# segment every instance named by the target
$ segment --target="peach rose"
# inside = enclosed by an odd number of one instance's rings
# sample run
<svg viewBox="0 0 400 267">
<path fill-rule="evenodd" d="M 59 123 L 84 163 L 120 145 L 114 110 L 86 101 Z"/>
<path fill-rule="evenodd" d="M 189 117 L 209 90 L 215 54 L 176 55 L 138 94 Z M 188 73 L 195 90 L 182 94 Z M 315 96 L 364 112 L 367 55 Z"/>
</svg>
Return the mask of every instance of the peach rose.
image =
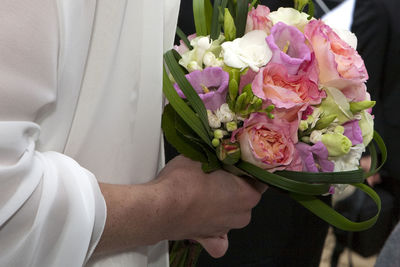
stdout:
<svg viewBox="0 0 400 267">
<path fill-rule="evenodd" d="M 276 118 L 274 119 L 269 119 L 266 114 L 258 113 L 254 113 L 244 122 L 244 126 L 233 134 L 233 140 L 238 139 L 240 144 L 242 160 L 246 161 L 271 172 L 278 170 L 290 169 L 291 170 L 301 170 L 301 167 L 298 163 L 298 155 L 295 150 L 295 145 L 298 140 L 297 135 L 298 125 L 298 121 L 294 121 L 290 123 L 285 120 Z"/>
<path fill-rule="evenodd" d="M 266 67 L 262 68 L 253 81 L 252 86 L 254 94 L 265 101 L 270 101 L 278 108 L 284 108 L 289 109 L 300 104 L 308 104 L 315 105 L 320 103 L 322 98 L 325 97 L 325 93 L 321 90 L 319 90 L 318 85 L 310 79 L 311 75 L 307 74 L 291 75 L 287 73 L 287 69 L 282 65 L 273 63 L 269 63 Z"/>
</svg>

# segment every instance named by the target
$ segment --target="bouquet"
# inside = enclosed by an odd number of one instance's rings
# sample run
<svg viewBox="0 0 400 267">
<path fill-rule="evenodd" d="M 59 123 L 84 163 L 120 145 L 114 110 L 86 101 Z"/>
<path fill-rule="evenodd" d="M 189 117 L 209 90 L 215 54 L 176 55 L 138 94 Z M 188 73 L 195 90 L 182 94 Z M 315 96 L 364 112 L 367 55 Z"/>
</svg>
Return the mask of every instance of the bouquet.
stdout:
<svg viewBox="0 0 400 267">
<path fill-rule="evenodd" d="M 164 54 L 166 68 L 164 72 L 163 91 L 169 103 L 164 109 L 162 127 L 167 140 L 182 154 L 194 160 L 202 162 L 203 171 L 210 172 L 222 168 L 235 174 L 249 176 L 286 191 L 291 197 L 313 213 L 337 228 L 349 231 L 359 231 L 368 229 L 376 222 L 380 209 L 380 199 L 374 191 L 363 183 L 364 179 L 378 171 L 386 159 L 386 149 L 383 141 L 373 128 L 372 108 L 376 103 L 370 99 L 365 83 L 369 78 L 363 61 L 356 50 L 357 38 L 350 32 L 331 28 L 322 21 L 313 18 L 312 0 L 295 0 L 295 8 L 281 8 L 271 13 L 268 7 L 249 0 L 213 0 L 193 0 L 193 5 L 196 33 L 187 37 L 178 28 L 177 33 L 182 40 L 180 45 Z M 352 185 L 362 190 L 376 202 L 378 209 L 377 215 L 363 222 L 352 222 L 321 201 L 315 196 L 330 194 L 344 185 Z M 171 265 L 194 265 L 199 249 L 188 250 L 185 243 L 179 242 L 174 244 Z M 359 160 L 368 147 L 372 160 L 371 168 L 367 174 L 359 166 Z M 381 166 L 377 166 L 376 144 L 383 155 Z M 307 7 L 309 14 L 302 12 Z"/>
</svg>

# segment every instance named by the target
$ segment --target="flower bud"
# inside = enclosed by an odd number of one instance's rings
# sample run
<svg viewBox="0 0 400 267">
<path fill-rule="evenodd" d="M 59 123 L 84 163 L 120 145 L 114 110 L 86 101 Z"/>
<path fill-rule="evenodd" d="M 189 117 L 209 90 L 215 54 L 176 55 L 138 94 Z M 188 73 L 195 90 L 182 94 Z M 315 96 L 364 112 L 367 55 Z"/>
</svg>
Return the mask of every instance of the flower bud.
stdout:
<svg viewBox="0 0 400 267">
<path fill-rule="evenodd" d="M 229 96 L 231 100 L 235 100 L 238 94 L 239 88 L 237 81 L 235 79 L 231 79 L 229 83 Z"/>
<path fill-rule="evenodd" d="M 235 111 L 238 112 L 242 111 L 245 107 L 246 105 L 247 93 L 245 92 L 241 94 L 238 98 L 235 105 Z"/>
<path fill-rule="evenodd" d="M 212 145 L 215 147 L 218 147 L 220 144 L 220 140 L 216 138 L 215 137 L 212 141 Z"/>
<path fill-rule="evenodd" d="M 215 130 L 214 133 L 214 137 L 218 139 L 222 139 L 224 136 L 224 134 L 222 130 L 218 129 L 219 130 Z"/>
<path fill-rule="evenodd" d="M 321 140 L 327 148 L 329 153 L 329 156 L 333 157 L 337 157 L 345 155 L 349 152 L 352 145 L 352 144 L 351 140 L 347 137 L 341 134 L 337 133 L 327 133 L 322 136 L 322 140 Z"/>
<path fill-rule="evenodd" d="M 228 132 L 232 132 L 236 130 L 237 130 L 237 123 L 233 121 L 231 122 L 226 123 L 226 128 Z"/>
<path fill-rule="evenodd" d="M 325 116 L 318 120 L 318 121 L 315 126 L 316 131 L 317 130 L 321 130 L 326 128 L 333 122 L 334 122 L 337 117 L 337 115 L 336 114 L 333 114 Z"/>
<path fill-rule="evenodd" d="M 375 106 L 376 102 L 377 101 L 362 101 L 360 102 L 351 102 L 350 105 L 350 109 L 353 114 L 358 113 L 364 110 L 369 109 Z"/>
<path fill-rule="evenodd" d="M 300 131 L 304 131 L 308 129 L 308 122 L 305 120 L 301 120 L 299 125 L 299 129 Z"/>
<path fill-rule="evenodd" d="M 225 8 L 224 21 L 224 29 L 226 41 L 231 41 L 235 39 L 236 37 L 236 28 L 233 17 L 232 16 L 228 8 Z"/>
<path fill-rule="evenodd" d="M 311 141 L 310 142 L 310 137 L 308 136 L 303 136 L 302 138 L 301 136 L 301 141 L 305 143 L 310 143 Z"/>
<path fill-rule="evenodd" d="M 335 133 L 344 134 L 345 129 L 343 128 L 345 127 L 338 125 L 340 126 L 336 126 L 334 130 Z"/>
<path fill-rule="evenodd" d="M 222 161 L 225 164 L 232 165 L 238 162 L 241 156 L 241 153 L 239 143 L 232 143 L 228 141 L 230 140 L 223 140 L 221 144 L 217 147 L 217 156 L 221 162 Z"/>
</svg>

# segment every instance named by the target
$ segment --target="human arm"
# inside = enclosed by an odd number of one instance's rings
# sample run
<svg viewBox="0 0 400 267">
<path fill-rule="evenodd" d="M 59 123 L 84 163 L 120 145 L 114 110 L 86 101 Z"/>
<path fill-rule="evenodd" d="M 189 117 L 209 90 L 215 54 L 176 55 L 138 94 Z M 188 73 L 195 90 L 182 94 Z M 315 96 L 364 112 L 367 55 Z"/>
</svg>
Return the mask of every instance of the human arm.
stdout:
<svg viewBox="0 0 400 267">
<path fill-rule="evenodd" d="M 241 228 L 249 223 L 252 209 L 258 202 L 266 187 L 254 181 L 247 181 L 223 171 L 218 171 L 211 174 L 204 174 L 200 167 L 200 163 L 194 162 L 179 155 L 166 166 L 155 181 L 142 185 L 122 186 L 102 184 L 101 188 L 107 202 L 108 210 L 106 227 L 97 249 L 97 253 L 105 253 L 116 250 L 124 250 L 138 246 L 152 244 L 165 239 L 172 240 L 191 239 L 198 240 L 212 256 L 218 257 L 222 256 L 227 248 L 227 239 L 222 238 L 230 229 Z"/>
<path fill-rule="evenodd" d="M 82 266 L 90 255 L 101 234 L 105 217 L 105 204 L 94 175 L 80 166 L 73 160 L 59 153 L 37 149 L 42 132 L 42 121 L 59 107 L 58 97 L 62 86 L 63 71 L 66 61 L 61 59 L 60 46 L 71 45 L 68 49 L 71 53 L 67 59 L 75 64 L 67 66 L 69 98 L 79 88 L 82 77 L 85 60 L 81 55 L 87 53 L 91 28 L 90 22 L 95 6 L 93 2 L 64 1 L 60 7 L 61 1 L 23 0 L 19 1 L 3 1 L 0 15 L 0 102 L 0 266 Z M 66 121 L 58 121 L 51 126 L 53 130 L 47 132 L 52 138 L 66 132 L 62 129 Z M 82 15 L 71 24 L 66 23 L 68 11 L 75 9 L 80 10 Z M 61 26 L 67 26 L 70 39 L 66 39 Z M 80 28 L 74 28 L 75 22 Z M 74 44 L 68 43 L 73 38 Z"/>
</svg>

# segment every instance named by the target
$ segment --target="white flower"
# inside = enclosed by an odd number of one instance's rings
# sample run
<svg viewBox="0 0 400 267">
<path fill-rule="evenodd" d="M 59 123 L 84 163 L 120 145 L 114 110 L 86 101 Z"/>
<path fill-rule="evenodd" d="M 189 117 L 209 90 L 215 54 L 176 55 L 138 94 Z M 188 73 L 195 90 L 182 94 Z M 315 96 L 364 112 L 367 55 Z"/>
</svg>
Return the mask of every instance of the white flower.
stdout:
<svg viewBox="0 0 400 267">
<path fill-rule="evenodd" d="M 203 58 L 203 62 L 206 68 L 207 67 L 223 67 L 224 64 L 222 59 L 216 57 L 214 53 L 212 52 L 206 52 Z"/>
<path fill-rule="evenodd" d="M 358 145 L 351 147 L 349 153 L 343 156 L 339 157 L 336 157 L 328 158 L 335 163 L 334 172 L 338 172 L 347 171 L 357 170 L 359 167 L 359 162 L 361 158 L 362 154 L 365 150 L 365 146 L 362 144 L 358 144 Z"/>
<path fill-rule="evenodd" d="M 201 36 L 194 38 L 191 42 L 193 49 L 182 54 L 182 58 L 180 59 L 179 64 L 186 68 L 190 72 L 197 70 L 203 70 L 203 64 L 207 65 L 205 60 L 213 66 L 221 66 L 221 60 L 216 59 L 215 57 L 220 54 L 221 50 L 220 45 L 224 38 L 222 34 L 219 39 L 212 41 L 209 36 Z M 215 59 L 212 63 L 210 60 L 212 61 L 211 54 L 213 55 Z"/>
<path fill-rule="evenodd" d="M 226 42 L 222 44 L 222 54 L 226 65 L 235 68 L 243 69 L 249 66 L 253 71 L 258 72 L 260 68 L 264 66 L 271 60 L 272 56 L 272 52 L 269 47 L 266 41 L 267 34 L 263 31 L 259 30 L 255 30 L 245 34 L 242 38 L 238 38 L 231 42 Z"/>
<path fill-rule="evenodd" d="M 363 138 L 363 144 L 366 146 L 372 141 L 374 133 L 374 122 L 373 118 L 371 114 L 364 110 L 360 115 L 362 116 L 361 120 L 359 121 L 359 125 L 361 129 Z"/>
<path fill-rule="evenodd" d="M 210 127 L 216 129 L 221 127 L 221 122 L 218 118 L 211 110 L 207 110 L 208 120 Z"/>
<path fill-rule="evenodd" d="M 301 32 L 308 23 L 310 21 L 307 19 L 309 15 L 303 12 L 300 12 L 295 9 L 291 8 L 285 8 L 281 7 L 276 11 L 270 13 L 269 16 L 274 25 L 279 22 L 282 22 L 288 25 L 297 27 Z"/>
<path fill-rule="evenodd" d="M 311 141 L 314 145 L 315 144 L 322 141 L 323 130 L 316 130 L 312 131 L 312 132 L 310 136 L 310 143 Z"/>
<path fill-rule="evenodd" d="M 220 108 L 216 111 L 216 115 L 221 122 L 223 123 L 227 123 L 233 121 L 235 118 L 235 114 L 229 109 L 229 105 L 227 103 L 223 103 Z"/>
<path fill-rule="evenodd" d="M 196 61 L 192 61 L 188 63 L 186 68 L 188 68 L 186 69 L 190 72 L 192 72 L 196 70 L 202 70 L 202 67 L 200 66 L 199 65 Z"/>
</svg>

